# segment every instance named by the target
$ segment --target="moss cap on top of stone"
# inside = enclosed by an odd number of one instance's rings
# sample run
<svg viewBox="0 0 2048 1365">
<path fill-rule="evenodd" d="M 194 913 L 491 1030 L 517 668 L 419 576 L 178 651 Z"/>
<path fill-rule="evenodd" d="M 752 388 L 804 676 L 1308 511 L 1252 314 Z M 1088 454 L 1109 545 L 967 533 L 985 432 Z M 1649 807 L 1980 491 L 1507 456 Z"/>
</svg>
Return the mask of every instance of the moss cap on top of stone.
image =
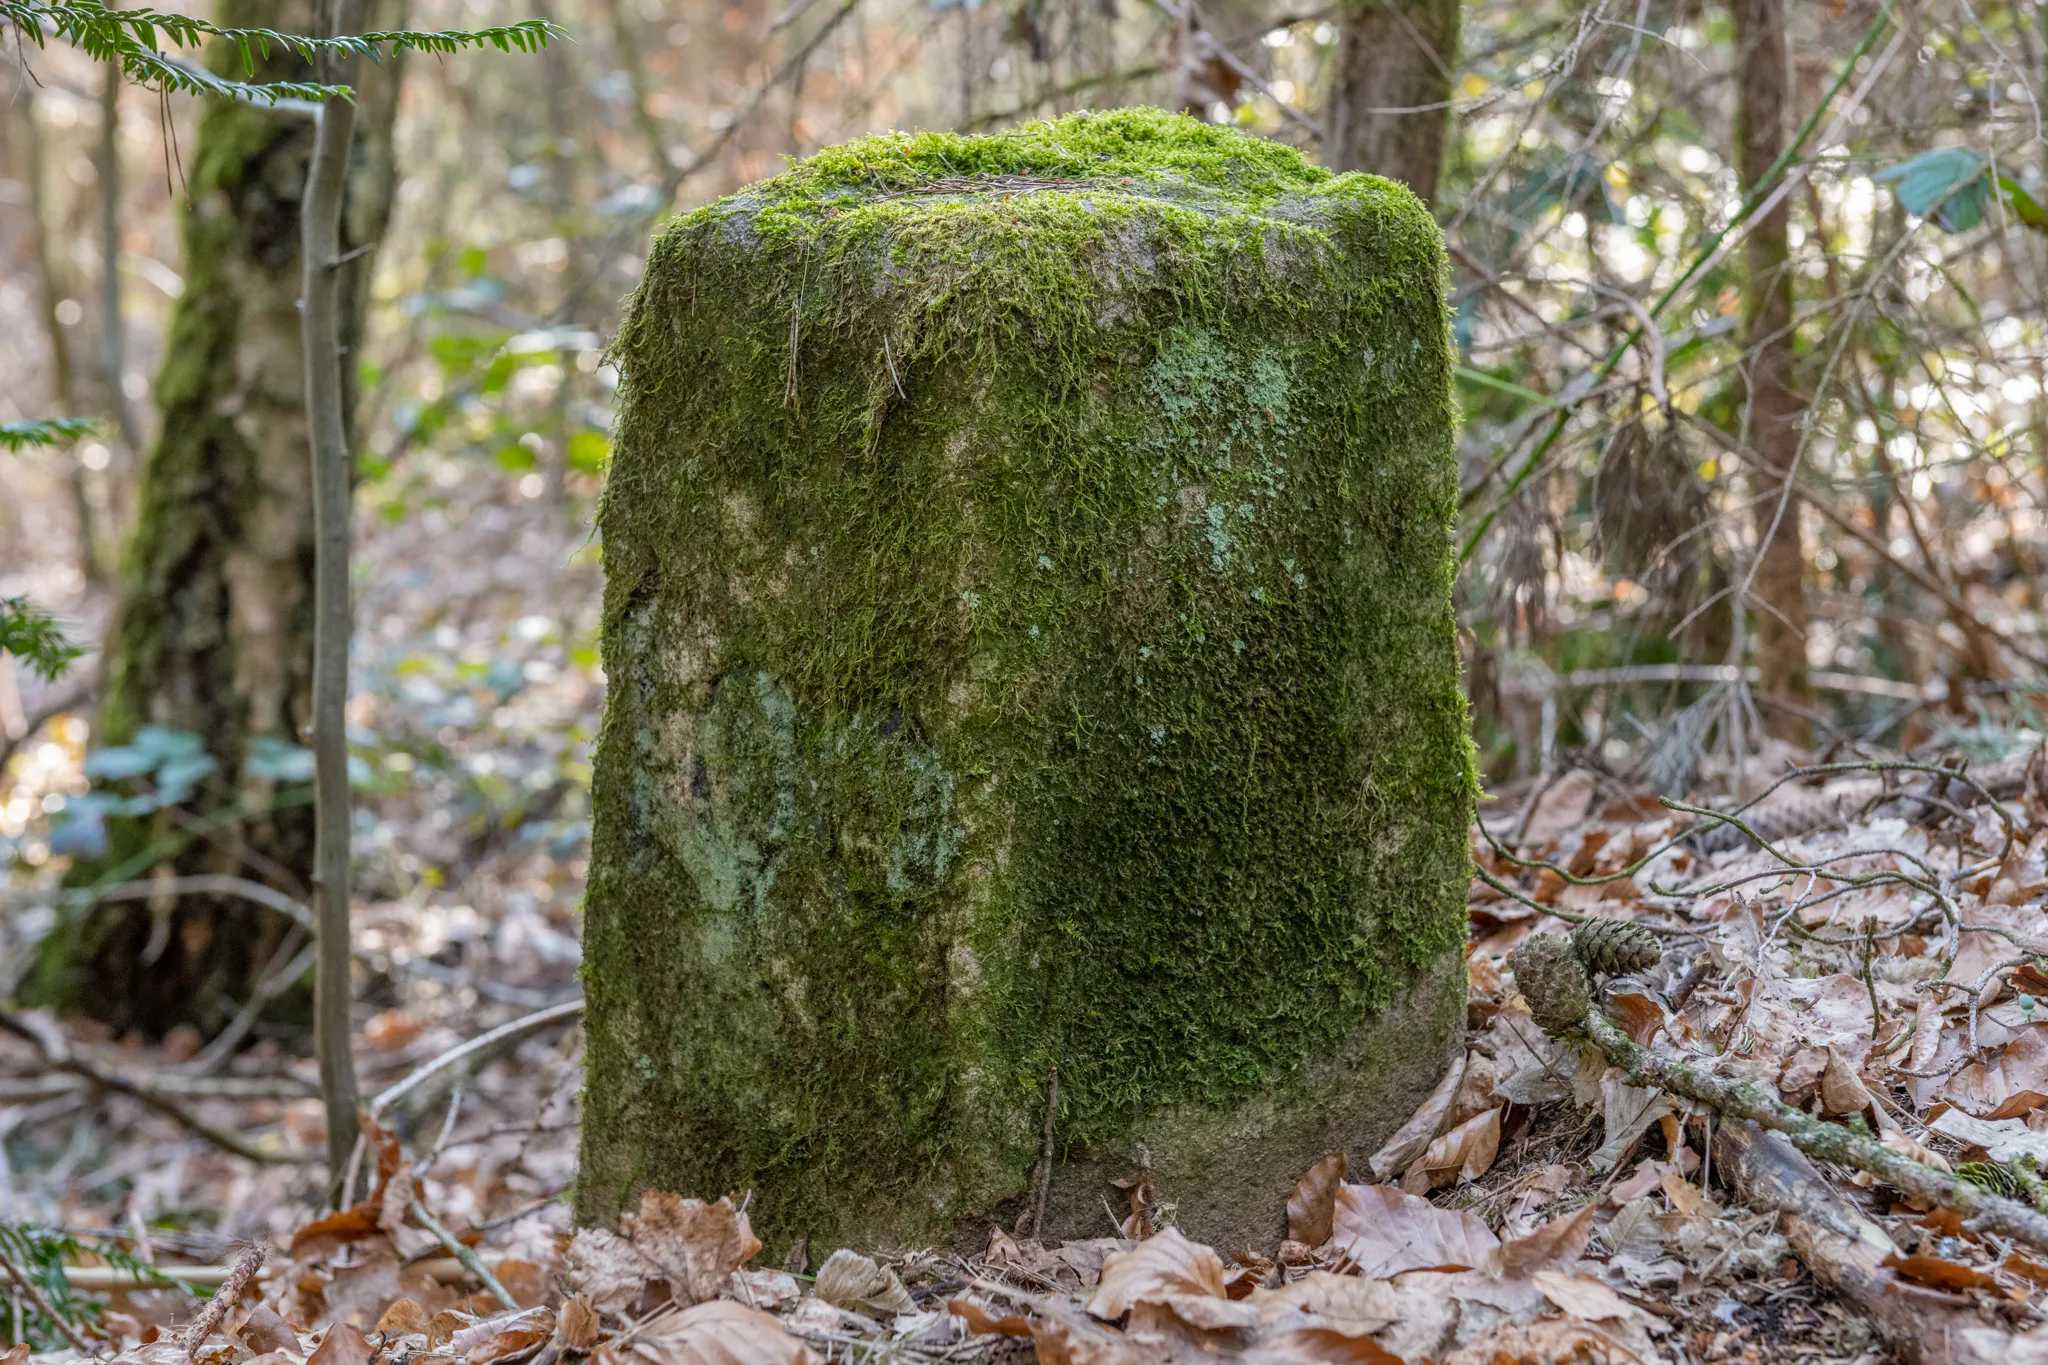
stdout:
<svg viewBox="0 0 2048 1365">
<path fill-rule="evenodd" d="M 1375 176 L 1319 168 L 1295 148 L 1156 108 L 1074 113 L 998 135 L 892 132 L 821 150 L 783 173 L 678 219 L 658 244 L 617 345 L 627 357 L 651 339 L 638 331 L 656 319 L 647 307 L 667 252 L 689 250 L 696 269 L 724 268 L 757 275 L 762 286 L 794 267 L 799 325 L 872 327 L 887 318 L 903 333 L 892 362 L 933 358 L 1034 330 L 1058 359 L 1079 365 L 1079 338 L 1114 323 L 1156 326 L 1219 321 L 1252 308 L 1272 323 L 1323 326 L 1343 318 L 1355 327 L 1421 278 L 1438 283 L 1445 272 L 1441 236 L 1427 208 L 1406 187 Z M 854 301 L 836 295 L 830 278 L 845 267 L 872 270 L 886 258 L 874 295 Z M 786 397 L 801 408 L 800 376 Z M 876 391 L 901 379 L 881 373 Z"/>
<path fill-rule="evenodd" d="M 578 1210 L 602 1219 L 647 1185 L 700 1195 L 751 1188 L 764 1237 L 939 1238 L 1026 1197 L 1058 1091 L 1047 1229 L 1063 1236 L 1098 1228 L 1104 1177 L 1139 1157 L 1191 1227 L 1227 1244 L 1277 1222 L 1298 1172 L 1336 1146 L 1364 1156 L 1433 1084 L 1462 1018 L 1462 941 L 1473 774 L 1457 677 L 1449 528 L 1457 497 L 1441 239 L 1426 210 L 1402 186 L 1315 168 L 1293 149 L 1154 110 L 1073 115 L 999 136 L 891 135 L 832 149 L 673 224 L 657 245 L 619 338 L 620 405 L 604 507 L 606 717 L 597 760 L 586 944 L 590 1061 Z"/>
</svg>

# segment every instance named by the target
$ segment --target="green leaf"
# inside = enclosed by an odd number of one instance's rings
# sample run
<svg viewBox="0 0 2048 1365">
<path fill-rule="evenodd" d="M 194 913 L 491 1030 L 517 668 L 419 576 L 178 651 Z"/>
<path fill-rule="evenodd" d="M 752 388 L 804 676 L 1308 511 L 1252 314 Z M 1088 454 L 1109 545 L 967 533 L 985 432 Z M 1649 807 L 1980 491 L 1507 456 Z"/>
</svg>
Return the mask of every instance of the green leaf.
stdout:
<svg viewBox="0 0 2048 1365">
<path fill-rule="evenodd" d="M 0 598 L 0 650 L 12 655 L 47 682 L 61 675 L 72 662 L 85 653 L 85 649 L 70 642 L 52 616 L 31 607 L 24 597 Z"/>
<path fill-rule="evenodd" d="M 1998 189 L 2009 209 L 2025 226 L 2034 231 L 2048 233 L 2048 207 L 2044 207 L 2027 192 L 2014 177 L 2001 172 L 1997 178 Z"/>
<path fill-rule="evenodd" d="M 0 446 L 12 453 L 28 448 L 61 444 L 87 435 L 99 425 L 96 418 L 48 418 L 5 423 L 0 423 Z"/>
<path fill-rule="evenodd" d="M 1962 232 L 1975 227 L 1983 220 L 1988 188 L 1988 162 L 1970 147 L 1936 148 L 1880 170 L 1874 177 L 1877 181 L 1894 183 L 1900 205 L 1915 216 L 1931 219 L 1947 232 Z"/>
<path fill-rule="evenodd" d="M 567 461 L 570 467 L 581 472 L 594 474 L 603 472 L 609 459 L 610 443 L 605 433 L 594 431 L 580 431 L 570 438 L 567 451 Z"/>
</svg>

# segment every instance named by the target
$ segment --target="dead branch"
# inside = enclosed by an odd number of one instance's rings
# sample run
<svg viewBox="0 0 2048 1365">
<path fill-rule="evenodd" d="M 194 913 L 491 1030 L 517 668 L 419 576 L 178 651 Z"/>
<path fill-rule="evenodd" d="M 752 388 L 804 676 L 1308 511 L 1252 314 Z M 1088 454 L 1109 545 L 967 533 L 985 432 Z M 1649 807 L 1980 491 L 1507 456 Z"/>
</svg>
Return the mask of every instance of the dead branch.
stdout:
<svg viewBox="0 0 2048 1365">
<path fill-rule="evenodd" d="M 125 1095 L 170 1118 L 208 1142 L 244 1159 L 266 1164 L 301 1164 L 318 1160 L 317 1155 L 259 1147 L 234 1132 L 208 1122 L 171 1097 L 71 1049 L 63 1034 L 52 1027 L 39 1027 L 24 1016 L 0 1008 L 0 1027 L 32 1043 L 50 1068 L 80 1076 L 101 1091 Z"/>
<path fill-rule="evenodd" d="M 1798 1257 L 1818 1282 L 1867 1314 L 1893 1352 L 1908 1365 L 1951 1365 L 1978 1358 L 1964 1343 L 1963 1333 L 1987 1330 L 1974 1309 L 1951 1296 L 1906 1282 L 1884 1264 L 1898 1250 L 1885 1232 L 1827 1184 L 1817 1169 L 1781 1133 L 1765 1131 L 1753 1122 L 1740 1120 L 1720 1125 L 1713 1144 L 1715 1161 L 1746 1206 L 1780 1213 L 1780 1226 Z"/>
<path fill-rule="evenodd" d="M 1889 1150 L 1861 1130 L 1805 1115 L 1753 1083 L 1729 1080 L 1632 1041 L 1597 1005 L 1589 1011 L 1582 1026 L 1593 1044 L 1636 1085 L 1658 1088 L 1705 1105 L 1732 1119 L 1745 1119 L 1786 1136 L 1797 1149 L 1811 1157 L 1867 1171 L 1911 1196 L 1955 1210 L 1977 1229 L 1989 1230 L 2038 1248 L 2048 1249 L 2048 1216 Z"/>
<path fill-rule="evenodd" d="M 198 1348 L 221 1323 L 230 1309 L 238 1302 L 243 1291 L 260 1269 L 267 1254 L 262 1243 L 252 1242 L 235 1261 L 223 1286 L 207 1303 L 204 1309 L 185 1334 L 181 1342 L 188 1360 L 195 1360 Z"/>
</svg>

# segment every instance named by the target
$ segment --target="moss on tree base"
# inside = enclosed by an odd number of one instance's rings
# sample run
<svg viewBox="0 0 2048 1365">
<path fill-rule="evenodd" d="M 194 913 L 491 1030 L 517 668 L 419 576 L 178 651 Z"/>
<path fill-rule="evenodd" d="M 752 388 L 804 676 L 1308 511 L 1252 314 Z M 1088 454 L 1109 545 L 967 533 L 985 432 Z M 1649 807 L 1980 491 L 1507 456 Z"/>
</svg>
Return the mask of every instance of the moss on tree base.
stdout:
<svg viewBox="0 0 2048 1365">
<path fill-rule="evenodd" d="M 607 712 L 599 748 L 586 944 L 590 1042 L 579 1213 L 605 1221 L 639 1188 L 753 1192 L 754 1223 L 773 1244 L 942 1240 L 1027 1206 L 1058 1070 L 1048 1234 L 1101 1234 L 1107 1181 L 1145 1168 L 1191 1229 L 1278 1229 L 1287 1186 L 1324 1150 L 1370 1149 L 1432 1081 L 1458 1025 L 1473 766 L 1456 679 L 1449 531 L 1455 496 L 1441 241 L 1427 212 L 1399 185 L 1315 169 L 1290 149 L 1152 110 L 1074 116 L 997 137 L 889 136 L 836 148 L 674 225 L 657 246 L 618 343 L 623 395 L 605 506 Z"/>
</svg>

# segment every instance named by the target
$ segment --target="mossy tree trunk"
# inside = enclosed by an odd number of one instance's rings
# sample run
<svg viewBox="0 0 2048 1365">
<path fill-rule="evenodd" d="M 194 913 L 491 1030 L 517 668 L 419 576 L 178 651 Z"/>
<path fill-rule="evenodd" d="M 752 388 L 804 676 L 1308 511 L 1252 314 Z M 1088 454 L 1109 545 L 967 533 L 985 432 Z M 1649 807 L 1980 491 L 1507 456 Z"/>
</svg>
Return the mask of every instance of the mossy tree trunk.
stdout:
<svg viewBox="0 0 2048 1365">
<path fill-rule="evenodd" d="M 676 224 L 657 246 L 621 334 L 622 402 L 603 513 L 609 701 L 599 748 L 586 935 L 589 1055 L 579 1212 L 602 1221 L 646 1186 L 702 1194 L 751 1189 L 756 1225 L 772 1243 L 973 1240 L 1028 1216 L 1048 1236 L 1097 1235 L 1113 1178 L 1137 1181 L 1209 1242 L 1266 1241 L 1302 1168 L 1338 1148 L 1362 1160 L 1440 1074 L 1461 1023 L 1472 755 L 1457 687 L 1449 528 L 1456 495 L 1441 236 L 1419 200 L 1389 180 L 1324 171 L 1280 145 L 1152 109 L 1067 117 L 1001 137 L 889 136 L 834 149 Z"/>
<path fill-rule="evenodd" d="M 1366 171 L 1405 183 L 1424 202 L 1435 203 L 1460 38 L 1460 0 L 1350 0 L 1340 8 L 1339 50 L 1325 118 L 1324 162 L 1338 171 Z"/>
<path fill-rule="evenodd" d="M 183 226 L 185 286 L 174 314 L 157 391 L 163 429 L 142 470 L 137 519 L 124 564 L 124 597 L 108 648 L 106 687 L 93 731 L 95 746 L 121 744 L 150 723 L 200 735 L 217 768 L 182 811 L 110 823 L 108 855 L 73 870 L 73 883 L 143 874 L 154 850 L 172 854 L 158 864 L 182 873 L 235 873 L 305 897 L 314 844 L 308 788 L 247 771 L 259 740 L 302 747 L 311 714 L 313 524 L 300 323 L 299 205 L 312 145 L 312 120 L 243 103 L 211 99 L 202 115 Z M 41 1000 L 152 1035 L 189 1022 L 210 1033 L 244 1000 L 290 926 L 273 912 L 237 900 L 187 896 L 174 902 L 109 905 L 67 921 L 46 943 L 30 988 Z M 389 217 L 393 182 L 392 131 L 399 65 L 366 66 L 344 229 L 350 247 L 375 245 Z M 301 0 L 224 0 L 218 23 L 310 32 L 314 6 Z M 353 355 L 361 337 L 372 259 L 367 253 L 345 265 L 345 342 Z M 277 59 L 261 77 L 308 79 L 307 67 Z"/>
</svg>

